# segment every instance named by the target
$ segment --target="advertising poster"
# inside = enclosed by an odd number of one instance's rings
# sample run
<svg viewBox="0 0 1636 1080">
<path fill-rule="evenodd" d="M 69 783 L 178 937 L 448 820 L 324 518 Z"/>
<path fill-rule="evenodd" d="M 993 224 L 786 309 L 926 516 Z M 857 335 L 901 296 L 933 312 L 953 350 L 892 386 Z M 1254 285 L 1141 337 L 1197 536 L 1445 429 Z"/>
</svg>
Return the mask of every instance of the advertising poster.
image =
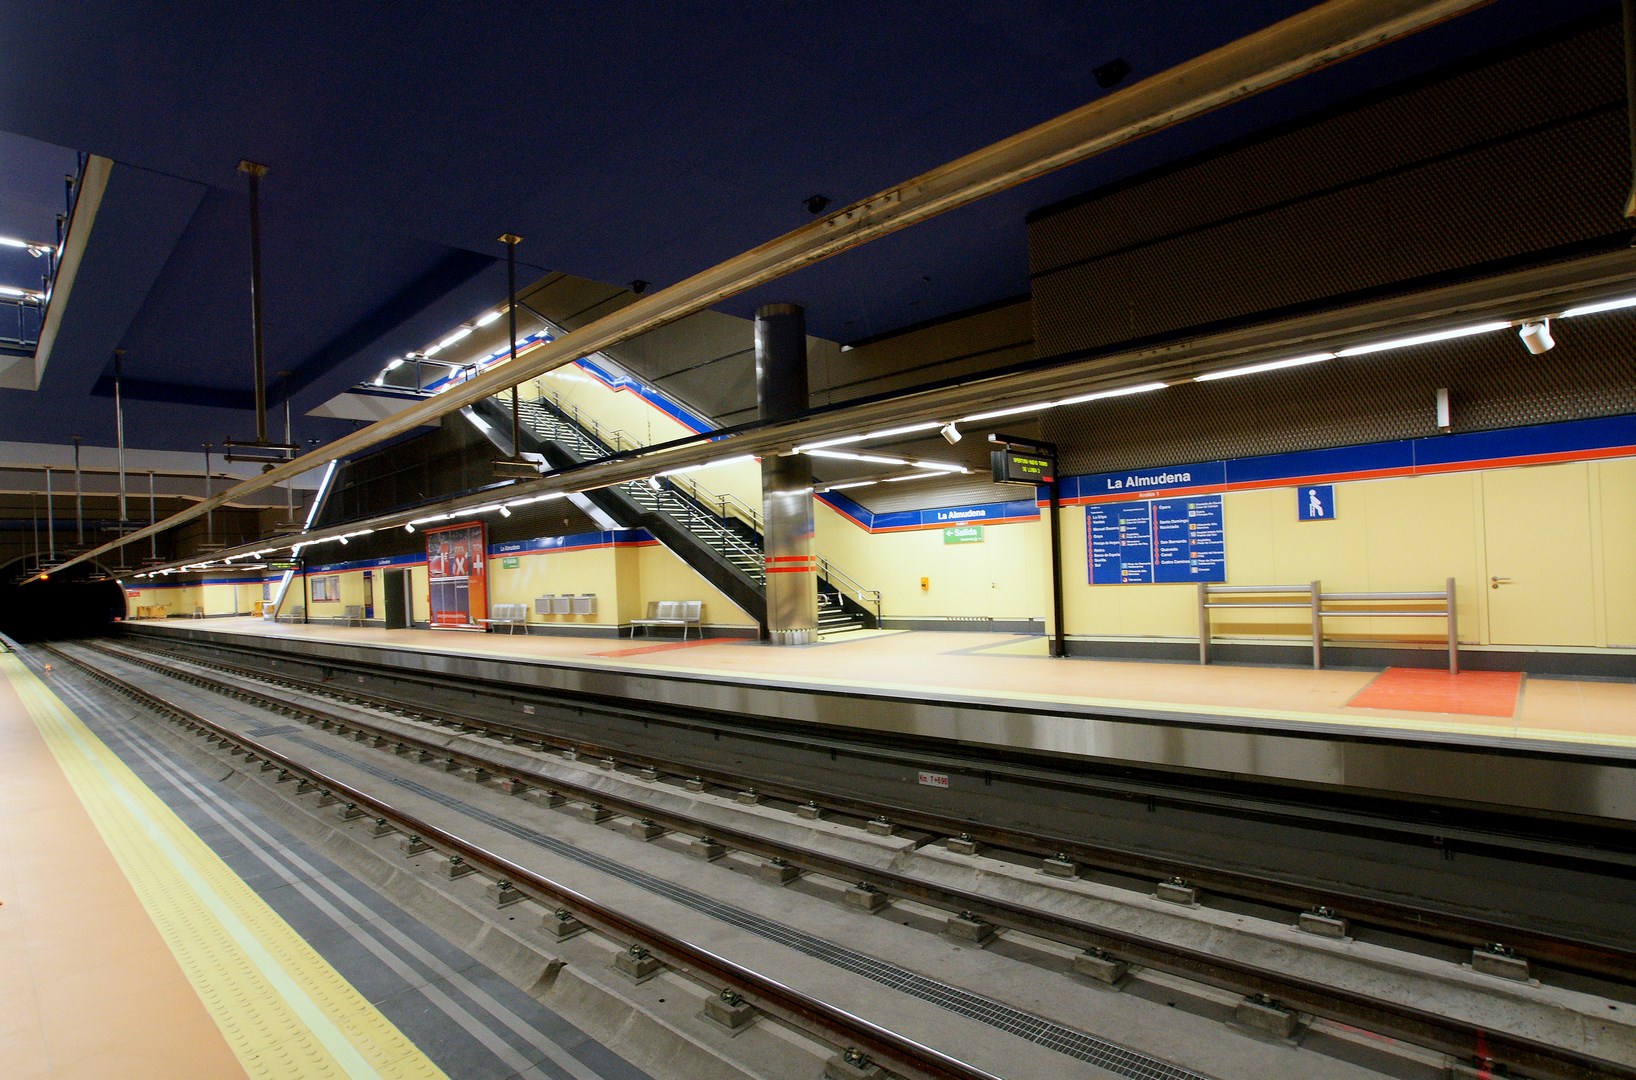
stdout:
<svg viewBox="0 0 1636 1080">
<path fill-rule="evenodd" d="M 430 623 L 433 628 L 481 629 L 483 625 L 476 620 L 488 617 L 486 582 L 486 531 L 483 523 L 476 522 L 426 530 Z"/>
</svg>

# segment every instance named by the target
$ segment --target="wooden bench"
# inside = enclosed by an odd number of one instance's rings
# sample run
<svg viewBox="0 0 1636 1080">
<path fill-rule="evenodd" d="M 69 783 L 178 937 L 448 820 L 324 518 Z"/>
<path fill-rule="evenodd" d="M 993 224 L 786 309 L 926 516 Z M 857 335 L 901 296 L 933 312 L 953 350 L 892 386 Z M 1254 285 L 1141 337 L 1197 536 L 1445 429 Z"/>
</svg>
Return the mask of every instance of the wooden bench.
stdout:
<svg viewBox="0 0 1636 1080">
<path fill-rule="evenodd" d="M 631 620 L 631 635 L 633 639 L 639 626 L 645 630 L 655 627 L 681 627 L 683 640 L 687 639 L 689 627 L 698 628 L 702 638 L 702 601 L 693 600 L 689 601 L 649 601 L 647 617 Z"/>
<path fill-rule="evenodd" d="M 283 622 L 303 622 L 305 618 L 305 609 L 304 605 L 293 605 L 276 615 L 276 621 Z"/>
<path fill-rule="evenodd" d="M 514 634 L 517 627 L 522 627 L 527 634 L 528 605 L 524 603 L 492 605 L 490 618 L 477 620 L 492 630 L 502 626 L 506 627 L 509 633 Z"/>
</svg>

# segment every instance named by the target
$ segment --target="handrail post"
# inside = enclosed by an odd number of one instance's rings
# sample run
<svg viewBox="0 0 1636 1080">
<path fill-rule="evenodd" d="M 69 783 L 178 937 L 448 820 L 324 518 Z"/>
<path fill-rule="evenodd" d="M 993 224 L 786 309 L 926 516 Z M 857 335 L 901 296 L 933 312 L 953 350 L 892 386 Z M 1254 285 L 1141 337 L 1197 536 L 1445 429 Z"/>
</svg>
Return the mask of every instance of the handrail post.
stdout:
<svg viewBox="0 0 1636 1080">
<path fill-rule="evenodd" d="M 1448 654 L 1449 671 L 1451 675 L 1459 673 L 1458 652 L 1458 633 L 1456 599 L 1456 579 L 1451 577 L 1446 580 L 1446 594 L 1445 601 L 1447 610 Z"/>
<path fill-rule="evenodd" d="M 1209 611 L 1207 606 L 1209 587 L 1206 583 L 1200 582 L 1198 587 L 1199 653 L 1199 664 L 1208 666 L 1209 660 L 1210 631 L 1209 620 Z"/>
<path fill-rule="evenodd" d="M 1313 580 L 1310 585 L 1313 656 L 1313 668 L 1317 670 L 1323 667 L 1323 630 L 1321 606 L 1322 602 L 1321 584 L 1320 580 Z"/>
</svg>

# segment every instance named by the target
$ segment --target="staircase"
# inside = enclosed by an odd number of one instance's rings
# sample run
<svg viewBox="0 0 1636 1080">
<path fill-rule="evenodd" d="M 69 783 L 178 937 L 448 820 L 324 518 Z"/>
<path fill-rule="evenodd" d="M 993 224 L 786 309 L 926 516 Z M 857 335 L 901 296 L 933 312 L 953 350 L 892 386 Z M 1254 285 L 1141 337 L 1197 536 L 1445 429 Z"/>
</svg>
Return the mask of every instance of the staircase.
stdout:
<svg viewBox="0 0 1636 1080">
<path fill-rule="evenodd" d="M 603 508 L 628 527 L 645 525 L 692 566 L 744 607 L 743 587 L 752 588 L 760 604 L 751 612 L 764 619 L 766 574 L 763 565 L 761 522 L 757 510 L 736 499 L 710 493 L 691 478 L 633 481 L 614 489 L 622 498 Z M 525 439 L 532 436 L 554 466 L 601 459 L 637 444 L 625 444 L 623 433 L 611 433 L 612 446 L 600 430 L 588 430 L 553 404 L 536 400 L 519 402 L 518 412 Z M 865 589 L 820 558 L 818 607 L 820 636 L 828 636 L 878 625 L 879 593 Z M 509 430 L 510 397 L 492 400 L 475 407 L 494 420 L 502 410 Z M 628 500 L 647 522 L 625 521 L 618 504 Z M 842 584 L 860 596 L 873 596 L 877 611 L 871 612 L 842 591 Z M 726 570 L 736 582 L 721 581 L 721 570 Z M 652 529 L 656 522 L 671 528 Z M 707 551 L 711 558 L 698 558 Z"/>
</svg>

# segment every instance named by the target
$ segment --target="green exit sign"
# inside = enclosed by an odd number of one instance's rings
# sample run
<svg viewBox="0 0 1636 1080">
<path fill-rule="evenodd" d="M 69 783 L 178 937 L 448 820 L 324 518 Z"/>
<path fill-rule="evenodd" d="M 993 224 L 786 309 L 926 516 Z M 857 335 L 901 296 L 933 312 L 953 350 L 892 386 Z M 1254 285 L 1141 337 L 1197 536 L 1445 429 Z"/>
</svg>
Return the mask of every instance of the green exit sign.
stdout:
<svg viewBox="0 0 1636 1080">
<path fill-rule="evenodd" d="M 520 561 L 518 557 L 504 557 L 502 560 L 502 569 L 515 569 L 519 567 Z"/>
<path fill-rule="evenodd" d="M 944 544 L 982 543 L 984 540 L 983 527 L 979 525 L 968 525 L 943 528 Z"/>
</svg>

